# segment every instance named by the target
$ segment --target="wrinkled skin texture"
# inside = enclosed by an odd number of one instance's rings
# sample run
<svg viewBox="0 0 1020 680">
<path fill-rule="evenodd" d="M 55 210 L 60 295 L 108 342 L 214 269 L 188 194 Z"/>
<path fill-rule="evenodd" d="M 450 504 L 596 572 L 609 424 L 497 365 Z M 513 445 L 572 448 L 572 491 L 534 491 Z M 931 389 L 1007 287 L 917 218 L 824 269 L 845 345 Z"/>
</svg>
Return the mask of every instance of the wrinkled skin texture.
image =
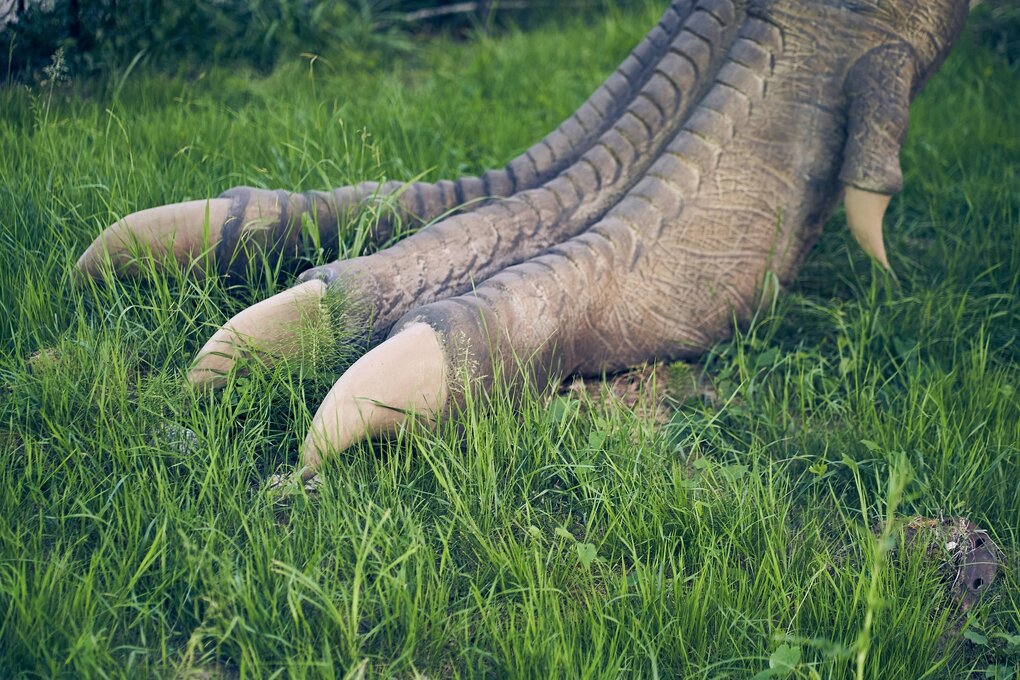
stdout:
<svg viewBox="0 0 1020 680">
<path fill-rule="evenodd" d="M 207 205 L 171 206 L 130 216 L 100 237 L 78 263 L 83 272 L 97 276 L 108 256 L 123 269 L 129 244 L 135 240 L 187 262 L 197 251 L 207 211 L 218 274 L 242 273 L 251 254 L 260 249 L 286 259 L 301 251 L 301 214 L 314 218 L 323 244 L 336 244 L 338 227 L 382 196 L 393 202 L 396 213 L 379 221 L 375 237 L 389 239 L 394 221 L 422 225 L 452 211 L 458 212 L 378 253 L 305 271 L 301 294 L 322 295 L 321 282 L 361 301 L 372 320 L 372 370 L 389 383 L 407 347 L 390 344 L 406 329 L 431 328 L 444 385 L 437 385 L 431 368 L 409 382 L 407 398 L 395 405 L 439 416 L 459 397 L 450 376 L 466 374 L 483 393 L 497 374 L 518 382 L 522 365 L 541 387 L 572 373 L 601 374 L 653 359 L 695 357 L 732 332 L 733 323 L 748 320 L 769 273 L 787 283 L 844 195 L 850 226 L 865 249 L 886 266 L 880 223 L 890 196 L 902 189 L 898 153 L 907 130 L 909 103 L 944 59 L 967 17 L 967 0 L 674 0 L 657 26 L 598 91 L 559 128 L 501 170 L 439 184 L 370 184 L 302 194 L 247 188 L 233 188 Z M 215 382 L 239 355 L 240 332 L 227 327 L 203 351 L 190 378 L 195 383 Z M 318 443 L 307 441 L 303 461 L 314 468 L 324 452 L 395 426 L 356 425 L 348 418 Z M 251 314 L 251 329 L 285 318 L 263 341 L 276 348 L 296 317 L 267 306 Z M 354 400 L 342 377 L 330 398 Z M 349 372 L 366 385 L 365 368 L 356 363 Z"/>
</svg>

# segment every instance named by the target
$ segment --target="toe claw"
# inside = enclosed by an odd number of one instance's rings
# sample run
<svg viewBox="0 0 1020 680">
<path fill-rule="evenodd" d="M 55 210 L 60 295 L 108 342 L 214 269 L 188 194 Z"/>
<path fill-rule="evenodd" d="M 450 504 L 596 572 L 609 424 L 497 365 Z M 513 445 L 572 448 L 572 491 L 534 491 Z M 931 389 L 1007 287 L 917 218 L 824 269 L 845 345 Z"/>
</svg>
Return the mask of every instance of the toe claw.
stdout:
<svg viewBox="0 0 1020 680">
<path fill-rule="evenodd" d="M 85 277 L 100 278 L 108 260 L 118 273 L 133 273 L 135 266 L 133 262 L 134 249 L 140 246 L 157 256 L 169 255 L 181 264 L 190 264 L 208 248 L 218 243 L 222 226 L 229 212 L 230 201 L 226 199 L 194 200 L 193 201 L 143 210 L 129 215 L 112 224 L 98 236 L 77 261 L 76 270 Z"/>
<path fill-rule="evenodd" d="M 874 258 L 887 270 L 891 269 L 887 256 L 883 236 L 883 221 L 885 213 L 891 200 L 891 196 L 865 191 L 852 186 L 847 186 L 845 196 L 845 209 L 849 227 L 854 237 L 868 255 Z"/>
<path fill-rule="evenodd" d="M 251 356 L 262 358 L 285 358 L 302 353 L 302 339 L 307 323 L 316 322 L 324 310 L 320 303 L 325 293 L 325 286 L 320 280 L 313 280 L 292 288 L 248 308 L 236 315 L 212 336 L 200 350 L 188 375 L 188 381 L 195 386 L 223 386 L 229 372 L 238 360 Z"/>
<path fill-rule="evenodd" d="M 307 466 L 305 474 L 312 474 L 327 453 L 344 450 L 361 439 L 393 432 L 412 414 L 429 418 L 437 416 L 445 409 L 448 400 L 447 363 L 439 335 L 432 327 L 422 323 L 413 323 L 366 354 L 349 368 L 335 384 L 318 409 L 302 449 L 302 461 Z"/>
</svg>

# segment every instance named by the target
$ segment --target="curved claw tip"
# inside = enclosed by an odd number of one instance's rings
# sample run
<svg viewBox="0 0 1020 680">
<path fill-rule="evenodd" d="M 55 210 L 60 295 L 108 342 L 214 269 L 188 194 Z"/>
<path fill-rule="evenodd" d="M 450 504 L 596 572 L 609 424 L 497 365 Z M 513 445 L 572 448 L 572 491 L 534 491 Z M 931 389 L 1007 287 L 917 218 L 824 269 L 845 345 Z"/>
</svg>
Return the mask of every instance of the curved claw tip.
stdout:
<svg viewBox="0 0 1020 680">
<path fill-rule="evenodd" d="M 313 473 L 327 453 L 344 450 L 360 439 L 393 433 L 413 414 L 432 420 L 445 410 L 448 402 L 447 361 L 440 336 L 432 327 L 424 323 L 413 323 L 373 349 L 352 365 L 338 380 L 318 409 L 302 449 L 302 463 Z"/>
<path fill-rule="evenodd" d="M 117 273 L 133 273 L 133 249 L 140 246 L 155 255 L 170 255 L 181 264 L 188 264 L 220 240 L 222 226 L 228 217 L 231 200 L 218 198 L 168 205 L 132 213 L 109 226 L 94 240 L 76 262 L 76 269 L 82 278 L 100 278 L 108 260 Z"/>
<path fill-rule="evenodd" d="M 74 285 L 82 285 L 88 280 L 96 277 L 97 275 L 92 264 L 93 257 L 92 252 L 92 245 L 76 260 L 74 268 L 71 271 L 71 280 Z"/>
<path fill-rule="evenodd" d="M 865 191 L 852 186 L 847 186 L 844 201 L 848 225 L 855 239 L 867 254 L 876 260 L 887 270 L 891 270 L 883 240 L 883 221 L 885 213 L 891 200 L 891 196 Z"/>
<path fill-rule="evenodd" d="M 83 285 L 89 280 L 97 280 L 102 278 L 104 267 L 104 255 L 109 255 L 103 246 L 102 237 L 97 237 L 75 262 L 75 266 L 72 270 L 72 281 L 78 285 Z"/>
<path fill-rule="evenodd" d="M 233 317 L 208 340 L 199 352 L 188 374 L 188 383 L 197 387 L 219 387 L 225 384 L 227 375 L 238 360 L 247 357 L 280 360 L 300 355 L 306 349 L 302 344 L 305 329 L 322 320 L 323 309 L 320 303 L 327 289 L 321 281 L 314 280 L 296 286 L 247 308 Z"/>
</svg>

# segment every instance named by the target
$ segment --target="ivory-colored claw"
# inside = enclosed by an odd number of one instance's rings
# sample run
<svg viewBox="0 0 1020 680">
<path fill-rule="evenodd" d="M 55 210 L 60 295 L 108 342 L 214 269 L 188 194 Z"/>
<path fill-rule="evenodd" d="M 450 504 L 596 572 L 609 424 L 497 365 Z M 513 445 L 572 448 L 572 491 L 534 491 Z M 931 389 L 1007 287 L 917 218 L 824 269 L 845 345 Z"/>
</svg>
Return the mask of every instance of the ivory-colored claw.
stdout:
<svg viewBox="0 0 1020 680">
<path fill-rule="evenodd" d="M 77 261 L 77 268 L 84 275 L 95 278 L 101 276 L 103 263 L 109 258 L 118 273 L 132 273 L 133 250 L 139 247 L 146 249 L 156 256 L 169 255 L 182 264 L 187 264 L 202 254 L 205 249 L 219 243 L 222 226 L 227 219 L 231 203 L 228 198 L 192 201 L 153 208 L 131 214 L 108 227 L 93 242 Z"/>
<path fill-rule="evenodd" d="M 200 351 L 187 378 L 192 385 L 219 387 L 225 383 L 227 374 L 239 359 L 253 357 L 278 360 L 300 355 L 303 351 L 303 341 L 315 339 L 306 337 L 309 327 L 318 322 L 325 311 L 321 303 L 326 291 L 326 285 L 321 280 L 312 280 L 289 289 L 248 308 L 233 317 L 209 339 Z"/>
<path fill-rule="evenodd" d="M 891 200 L 891 196 L 866 191 L 847 185 L 844 199 L 846 216 L 851 231 L 855 239 L 861 246 L 865 252 L 876 260 L 887 270 L 891 269 L 887 256 L 883 236 L 883 218 Z"/>
<path fill-rule="evenodd" d="M 446 360 L 439 337 L 433 328 L 423 323 L 415 323 L 364 355 L 340 377 L 319 407 L 302 448 L 303 478 L 313 476 L 322 459 L 330 452 L 344 450 L 361 439 L 393 433 L 412 414 L 427 418 L 439 416 L 446 406 L 449 395 Z"/>
</svg>

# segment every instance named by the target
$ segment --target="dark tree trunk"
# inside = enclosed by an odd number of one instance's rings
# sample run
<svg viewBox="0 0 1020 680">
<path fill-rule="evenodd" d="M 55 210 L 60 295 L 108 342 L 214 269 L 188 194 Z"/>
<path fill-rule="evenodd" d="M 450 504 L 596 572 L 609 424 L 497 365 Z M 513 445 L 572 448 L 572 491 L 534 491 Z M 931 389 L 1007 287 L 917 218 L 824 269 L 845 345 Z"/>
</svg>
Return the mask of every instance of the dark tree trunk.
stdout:
<svg viewBox="0 0 1020 680">
<path fill-rule="evenodd" d="M 76 46 L 80 46 L 82 34 L 81 17 L 80 0 L 69 0 L 69 6 L 70 22 L 69 35 L 75 42 Z"/>
</svg>

